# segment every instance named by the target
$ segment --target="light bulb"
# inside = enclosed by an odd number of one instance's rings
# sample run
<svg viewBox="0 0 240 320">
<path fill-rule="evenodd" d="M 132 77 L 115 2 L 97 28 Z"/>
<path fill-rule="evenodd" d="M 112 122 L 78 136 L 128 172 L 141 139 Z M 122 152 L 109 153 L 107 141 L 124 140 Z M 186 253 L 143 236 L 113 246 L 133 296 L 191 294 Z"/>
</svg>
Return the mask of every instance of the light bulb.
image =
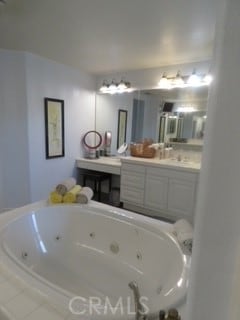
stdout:
<svg viewBox="0 0 240 320">
<path fill-rule="evenodd" d="M 173 86 L 178 87 L 183 87 L 184 85 L 184 81 L 180 74 L 180 71 L 178 71 L 176 76 L 173 80 Z"/>
<path fill-rule="evenodd" d="M 106 80 L 104 80 L 102 85 L 99 90 L 100 90 L 100 92 L 104 93 L 108 92 L 109 88 L 108 84 L 107 84 Z"/>
<path fill-rule="evenodd" d="M 213 79 L 212 75 L 210 74 L 206 74 L 203 79 L 203 81 L 206 85 L 210 85 Z"/>
<path fill-rule="evenodd" d="M 117 92 L 117 88 L 116 84 L 114 80 L 112 80 L 112 82 L 109 87 L 109 93 L 112 94 L 116 93 Z"/>
<path fill-rule="evenodd" d="M 167 78 L 165 73 L 164 73 L 158 84 L 160 88 L 165 89 L 169 89 L 170 87 L 170 82 Z"/>
<path fill-rule="evenodd" d="M 200 84 L 200 77 L 196 74 L 196 70 L 193 70 L 192 74 L 189 76 L 188 81 L 187 80 L 188 85 L 193 86 L 199 86 Z"/>
<path fill-rule="evenodd" d="M 118 90 L 121 91 L 125 91 L 123 90 L 127 89 L 126 83 L 125 83 L 122 79 L 118 85 Z"/>
</svg>

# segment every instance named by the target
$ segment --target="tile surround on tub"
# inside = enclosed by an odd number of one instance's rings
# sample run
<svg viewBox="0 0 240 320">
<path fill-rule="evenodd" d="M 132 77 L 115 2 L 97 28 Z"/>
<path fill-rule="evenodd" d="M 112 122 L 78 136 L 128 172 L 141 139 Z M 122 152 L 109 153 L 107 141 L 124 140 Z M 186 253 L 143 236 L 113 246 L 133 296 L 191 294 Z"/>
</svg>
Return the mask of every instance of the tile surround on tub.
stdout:
<svg viewBox="0 0 240 320">
<path fill-rule="evenodd" d="M 4 320 L 67 320 L 72 316 L 68 310 L 65 310 L 59 306 L 55 306 L 48 303 L 46 295 L 45 297 L 39 292 L 28 285 L 24 283 L 13 274 L 11 274 L 0 262 L 0 319 Z"/>
</svg>

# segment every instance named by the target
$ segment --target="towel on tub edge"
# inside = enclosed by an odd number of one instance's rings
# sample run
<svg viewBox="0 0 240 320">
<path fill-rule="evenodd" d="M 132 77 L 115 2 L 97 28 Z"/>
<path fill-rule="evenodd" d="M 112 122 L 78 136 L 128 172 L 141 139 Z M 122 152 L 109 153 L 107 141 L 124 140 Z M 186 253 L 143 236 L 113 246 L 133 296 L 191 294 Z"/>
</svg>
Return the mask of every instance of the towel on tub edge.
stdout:
<svg viewBox="0 0 240 320">
<path fill-rule="evenodd" d="M 63 196 L 69 191 L 76 185 L 76 179 L 72 177 L 69 178 L 59 183 L 56 187 L 56 192 Z"/>
<path fill-rule="evenodd" d="M 52 191 L 51 193 L 50 191 L 49 199 L 50 203 L 54 203 L 52 204 L 58 203 L 62 203 L 63 201 L 63 196 L 58 193 L 56 192 L 58 191 Z"/>
<path fill-rule="evenodd" d="M 174 228 L 173 232 L 176 236 L 180 244 L 184 244 L 185 245 L 193 240 L 193 230 L 192 226 L 188 221 L 184 219 L 180 219 L 173 224 L 173 228 Z"/>
<path fill-rule="evenodd" d="M 87 187 L 83 187 L 80 192 L 76 195 L 76 202 L 79 203 L 85 204 L 89 202 L 92 199 L 93 195 L 93 190 L 91 188 Z"/>
<path fill-rule="evenodd" d="M 63 197 L 63 202 L 66 203 L 75 203 L 76 201 L 76 195 L 80 192 L 81 188 L 81 186 L 80 185 L 76 185 L 68 191 Z"/>
</svg>

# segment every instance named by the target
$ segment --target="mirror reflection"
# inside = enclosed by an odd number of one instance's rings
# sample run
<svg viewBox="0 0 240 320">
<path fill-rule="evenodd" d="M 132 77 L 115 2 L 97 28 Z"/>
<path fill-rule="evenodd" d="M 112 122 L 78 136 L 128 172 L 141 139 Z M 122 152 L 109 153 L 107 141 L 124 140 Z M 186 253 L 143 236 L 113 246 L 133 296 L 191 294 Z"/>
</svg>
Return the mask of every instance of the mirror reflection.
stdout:
<svg viewBox="0 0 240 320">
<path fill-rule="evenodd" d="M 118 110 L 128 110 L 127 122 L 126 143 L 138 142 L 144 139 L 151 139 L 155 142 L 195 144 L 201 145 L 204 137 L 208 91 L 208 87 L 199 87 L 197 88 L 191 88 L 167 90 L 160 89 L 144 90 L 136 91 L 128 93 L 112 95 L 104 94 L 97 94 L 96 105 L 96 130 L 102 134 L 107 130 L 112 132 L 112 137 L 111 154 L 116 154 L 117 144 Z"/>
</svg>

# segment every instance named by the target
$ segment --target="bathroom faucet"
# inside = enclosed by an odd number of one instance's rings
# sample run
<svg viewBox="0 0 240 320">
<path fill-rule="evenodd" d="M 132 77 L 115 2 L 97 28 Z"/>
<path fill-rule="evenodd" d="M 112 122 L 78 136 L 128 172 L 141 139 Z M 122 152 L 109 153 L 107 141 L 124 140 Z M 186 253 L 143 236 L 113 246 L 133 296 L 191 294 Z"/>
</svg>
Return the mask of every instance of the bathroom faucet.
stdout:
<svg viewBox="0 0 240 320">
<path fill-rule="evenodd" d="M 144 307 L 141 302 L 140 299 L 141 298 L 140 295 L 139 289 L 137 283 L 135 281 L 131 281 L 128 285 L 129 286 L 131 290 L 133 290 L 135 305 L 135 319 L 138 320 L 146 320 L 147 318 L 147 316 Z"/>
</svg>

